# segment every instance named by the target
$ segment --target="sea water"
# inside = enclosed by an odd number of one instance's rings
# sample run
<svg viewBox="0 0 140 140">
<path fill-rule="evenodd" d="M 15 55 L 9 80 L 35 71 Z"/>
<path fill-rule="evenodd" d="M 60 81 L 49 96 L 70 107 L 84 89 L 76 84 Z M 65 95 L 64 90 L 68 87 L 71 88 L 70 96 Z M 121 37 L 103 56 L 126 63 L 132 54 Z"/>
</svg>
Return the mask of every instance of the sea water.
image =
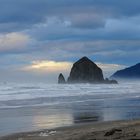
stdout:
<svg viewBox="0 0 140 140">
<path fill-rule="evenodd" d="M 74 125 L 80 123 L 119 120 L 136 119 L 140 118 L 140 81 L 134 82 L 121 82 L 118 84 L 61 84 L 55 84 L 37 83 L 33 84 L 13 83 L 0 83 L 0 135 L 4 135 L 18 132 L 31 131 L 42 129 L 49 129 L 58 127 Z"/>
</svg>

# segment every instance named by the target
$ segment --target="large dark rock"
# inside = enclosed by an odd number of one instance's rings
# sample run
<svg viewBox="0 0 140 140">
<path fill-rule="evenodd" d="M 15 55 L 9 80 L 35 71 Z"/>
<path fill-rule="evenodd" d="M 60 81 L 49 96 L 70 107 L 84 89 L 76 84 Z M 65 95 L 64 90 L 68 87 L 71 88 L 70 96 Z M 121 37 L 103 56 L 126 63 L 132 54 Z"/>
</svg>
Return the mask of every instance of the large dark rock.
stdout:
<svg viewBox="0 0 140 140">
<path fill-rule="evenodd" d="M 62 73 L 60 73 L 58 79 L 58 83 L 61 84 L 65 84 L 66 82 L 64 77 Z"/>
<path fill-rule="evenodd" d="M 140 79 L 140 63 L 139 63 L 135 65 L 122 70 L 120 70 L 115 73 L 110 77 L 112 78 L 116 78 L 131 79 Z"/>
<path fill-rule="evenodd" d="M 86 57 L 84 57 L 82 58 L 75 63 L 74 63 L 70 73 L 70 75 L 68 79 L 68 83 L 103 83 L 104 81 L 103 75 L 102 71 L 96 64 Z"/>
</svg>

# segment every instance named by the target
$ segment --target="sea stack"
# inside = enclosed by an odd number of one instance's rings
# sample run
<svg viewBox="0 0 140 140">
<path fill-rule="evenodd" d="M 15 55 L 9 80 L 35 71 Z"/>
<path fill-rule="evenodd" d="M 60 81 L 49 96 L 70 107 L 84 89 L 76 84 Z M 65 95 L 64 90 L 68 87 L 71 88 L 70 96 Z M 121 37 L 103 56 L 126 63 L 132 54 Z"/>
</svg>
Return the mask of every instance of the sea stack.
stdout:
<svg viewBox="0 0 140 140">
<path fill-rule="evenodd" d="M 75 63 L 74 63 L 70 73 L 70 75 L 67 82 L 70 83 L 103 83 L 104 81 L 103 73 L 101 69 L 102 68 L 100 68 L 93 62 L 88 58 L 86 57 L 84 57 L 82 58 Z"/>
<path fill-rule="evenodd" d="M 61 84 L 65 84 L 66 82 L 64 77 L 62 73 L 60 73 L 58 79 L 58 83 Z"/>
<path fill-rule="evenodd" d="M 71 84 L 78 83 L 88 83 L 92 84 L 96 83 L 101 84 L 117 84 L 119 83 L 115 80 L 109 80 L 108 78 L 104 79 L 103 73 L 101 68 L 100 68 L 92 61 L 88 58 L 86 57 L 84 57 L 82 58 L 73 64 L 73 66 L 70 72 L 70 74 L 67 81 L 65 81 L 65 79 L 62 73 L 59 75 L 58 79 L 58 83 L 61 84 L 67 83 Z"/>
</svg>

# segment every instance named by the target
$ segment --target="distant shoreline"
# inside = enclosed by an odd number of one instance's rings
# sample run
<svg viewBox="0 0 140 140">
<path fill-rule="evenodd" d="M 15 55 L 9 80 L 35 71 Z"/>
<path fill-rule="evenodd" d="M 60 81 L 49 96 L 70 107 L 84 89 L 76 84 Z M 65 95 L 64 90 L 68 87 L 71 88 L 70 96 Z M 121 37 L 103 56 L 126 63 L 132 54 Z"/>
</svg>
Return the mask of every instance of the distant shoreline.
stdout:
<svg viewBox="0 0 140 140">
<path fill-rule="evenodd" d="M 48 130 L 43 130 L 32 132 L 19 133 L 7 136 L 1 137 L 0 136 L 0 140 L 47 140 L 66 140 L 70 139 L 75 140 L 85 140 L 94 139 L 99 140 L 103 139 L 107 140 L 112 139 L 124 140 L 133 139 L 140 139 L 140 120 L 129 120 L 127 121 L 117 121 L 101 122 L 86 124 L 75 125 L 70 127 L 64 127 Z"/>
</svg>

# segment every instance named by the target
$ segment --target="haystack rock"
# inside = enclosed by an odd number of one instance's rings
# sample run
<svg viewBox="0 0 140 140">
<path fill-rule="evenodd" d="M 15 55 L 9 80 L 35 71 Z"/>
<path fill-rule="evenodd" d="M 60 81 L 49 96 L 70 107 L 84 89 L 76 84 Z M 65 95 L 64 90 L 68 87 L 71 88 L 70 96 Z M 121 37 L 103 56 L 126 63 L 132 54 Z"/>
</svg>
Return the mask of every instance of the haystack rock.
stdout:
<svg viewBox="0 0 140 140">
<path fill-rule="evenodd" d="M 62 73 L 60 73 L 58 79 L 58 83 L 61 84 L 65 84 L 66 82 L 64 77 Z"/>
<path fill-rule="evenodd" d="M 100 68 L 93 62 L 88 58 L 86 57 L 84 57 L 82 58 L 75 63 L 74 63 L 70 73 L 70 75 L 68 79 L 68 83 L 103 83 L 104 81 L 103 73 L 101 69 L 102 68 Z"/>
</svg>

